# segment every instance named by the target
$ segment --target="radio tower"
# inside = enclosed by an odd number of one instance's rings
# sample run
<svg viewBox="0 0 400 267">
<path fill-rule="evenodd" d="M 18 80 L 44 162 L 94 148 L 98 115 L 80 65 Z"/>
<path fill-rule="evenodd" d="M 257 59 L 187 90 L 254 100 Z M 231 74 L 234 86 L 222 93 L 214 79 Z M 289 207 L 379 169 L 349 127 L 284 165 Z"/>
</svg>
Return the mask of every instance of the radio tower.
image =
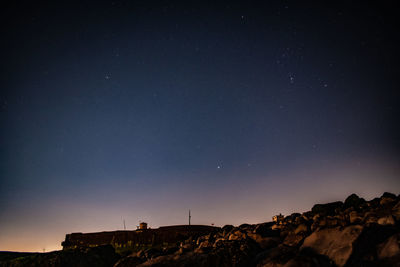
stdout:
<svg viewBox="0 0 400 267">
<path fill-rule="evenodd" d="M 188 215 L 189 221 L 189 225 L 191 225 L 191 212 L 189 208 L 189 217 Z"/>
</svg>

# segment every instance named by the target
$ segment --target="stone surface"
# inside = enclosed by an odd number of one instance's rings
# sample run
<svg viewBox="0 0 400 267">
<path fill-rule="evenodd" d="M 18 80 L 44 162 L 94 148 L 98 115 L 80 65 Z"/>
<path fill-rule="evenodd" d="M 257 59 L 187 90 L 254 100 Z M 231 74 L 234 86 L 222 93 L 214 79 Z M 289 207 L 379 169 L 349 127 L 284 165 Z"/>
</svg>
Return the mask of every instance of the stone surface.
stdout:
<svg viewBox="0 0 400 267">
<path fill-rule="evenodd" d="M 377 254 L 379 259 L 391 258 L 400 255 L 400 245 L 399 247 L 400 241 L 400 236 L 399 234 L 395 234 L 387 239 L 386 241 L 379 245 L 378 246 Z"/>
<path fill-rule="evenodd" d="M 358 224 L 362 222 L 363 218 L 357 211 L 351 211 L 349 214 L 349 220 L 351 224 Z"/>
<path fill-rule="evenodd" d="M 118 261 L 114 266 L 115 267 L 133 267 L 137 266 L 142 263 L 143 263 L 144 260 L 136 256 L 128 256 Z"/>
<path fill-rule="evenodd" d="M 366 202 L 363 198 L 361 198 L 355 194 L 351 194 L 351 195 L 347 197 L 344 203 L 344 209 L 350 208 L 351 207 L 357 209 L 363 204 Z"/>
<path fill-rule="evenodd" d="M 284 240 L 283 243 L 285 245 L 293 247 L 300 245 L 300 244 L 304 239 L 304 235 L 302 234 L 296 234 L 293 232 L 292 232 L 288 234 Z"/>
<path fill-rule="evenodd" d="M 301 224 L 295 229 L 294 233 L 297 234 L 301 233 L 305 232 L 304 233 L 308 232 L 308 228 L 306 224 Z"/>
<path fill-rule="evenodd" d="M 296 256 L 296 249 L 292 247 L 288 247 L 283 245 L 279 245 L 278 247 L 268 250 L 258 254 L 255 259 L 257 263 L 256 267 L 273 267 L 282 266 L 288 262 Z"/>
<path fill-rule="evenodd" d="M 400 201 L 398 201 L 392 209 L 392 215 L 397 219 L 395 220 L 400 221 Z"/>
<path fill-rule="evenodd" d="M 395 222 L 392 216 L 391 215 L 387 215 L 387 216 L 382 217 L 378 219 L 377 223 L 381 225 L 394 225 L 395 223 Z"/>
<path fill-rule="evenodd" d="M 358 225 L 348 226 L 342 230 L 338 227 L 329 229 L 324 229 L 313 233 L 305 239 L 301 248 L 301 249 L 310 248 L 320 254 L 325 255 L 335 262 L 336 266 L 344 266 L 351 255 L 353 248 L 353 244 L 354 242 L 362 232 L 363 227 Z"/>
<path fill-rule="evenodd" d="M 364 215 L 363 222 L 368 225 L 370 224 L 377 223 L 378 221 L 378 215 L 374 212 L 366 212 Z"/>
<path fill-rule="evenodd" d="M 334 215 L 337 209 L 341 209 L 343 206 L 343 202 L 339 201 L 335 202 L 334 202 L 323 204 L 317 204 L 313 206 L 312 211 L 314 214 L 318 214 L 326 216 L 329 215 Z"/>
<path fill-rule="evenodd" d="M 243 232 L 239 230 L 237 230 L 235 231 L 229 235 L 228 240 L 240 240 L 245 239 L 247 235 Z"/>
<path fill-rule="evenodd" d="M 395 203 L 395 199 L 390 197 L 383 197 L 382 199 L 381 197 L 380 204 L 380 205 L 384 206 L 392 204 L 394 201 Z"/>
</svg>

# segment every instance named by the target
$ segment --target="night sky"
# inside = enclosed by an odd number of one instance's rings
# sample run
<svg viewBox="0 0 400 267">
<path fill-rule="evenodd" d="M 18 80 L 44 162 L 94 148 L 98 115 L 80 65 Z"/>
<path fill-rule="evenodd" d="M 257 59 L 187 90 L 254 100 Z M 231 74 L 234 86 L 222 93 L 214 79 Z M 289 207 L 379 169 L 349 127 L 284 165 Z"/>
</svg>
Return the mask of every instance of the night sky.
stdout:
<svg viewBox="0 0 400 267">
<path fill-rule="evenodd" d="M 364 1 L 340 1 L 317 3 L 298 1 L 270 1 L 261 5 L 245 1 L 214 4 L 201 1 L 182 4 L 172 1 L 82 1 L 78 2 L 10 1 L 15 2 L 1 8 L 0 161 L 0 250 L 37 251 L 60 249 L 66 233 L 123 229 L 123 219 L 128 229 L 135 229 L 140 221 L 147 221 L 151 227 L 187 223 L 187 213 L 191 208 L 193 224 L 217 225 L 266 222 L 277 213 L 305 212 L 317 203 L 339 200 L 354 192 L 369 200 L 387 191 L 400 194 L 400 165 L 399 30 L 395 27 L 397 10 L 391 3 L 376 2 L 370 6 Z"/>
</svg>

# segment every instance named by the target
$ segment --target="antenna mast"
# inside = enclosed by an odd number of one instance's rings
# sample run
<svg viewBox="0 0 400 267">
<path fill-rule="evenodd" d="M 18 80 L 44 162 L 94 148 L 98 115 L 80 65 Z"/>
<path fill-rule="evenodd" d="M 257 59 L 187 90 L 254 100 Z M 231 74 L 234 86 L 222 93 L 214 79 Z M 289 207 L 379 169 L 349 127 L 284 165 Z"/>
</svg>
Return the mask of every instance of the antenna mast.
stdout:
<svg viewBox="0 0 400 267">
<path fill-rule="evenodd" d="M 191 225 L 191 212 L 189 208 L 189 225 Z"/>
<path fill-rule="evenodd" d="M 126 230 L 125 219 L 123 220 L 124 230 Z"/>
</svg>

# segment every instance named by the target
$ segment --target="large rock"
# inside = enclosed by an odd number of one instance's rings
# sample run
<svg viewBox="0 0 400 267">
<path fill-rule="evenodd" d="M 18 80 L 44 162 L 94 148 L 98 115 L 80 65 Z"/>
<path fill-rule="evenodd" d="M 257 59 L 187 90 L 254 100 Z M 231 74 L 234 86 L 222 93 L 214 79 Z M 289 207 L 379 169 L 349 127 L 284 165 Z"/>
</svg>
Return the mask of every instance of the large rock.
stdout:
<svg viewBox="0 0 400 267">
<path fill-rule="evenodd" d="M 270 248 L 275 247 L 279 244 L 280 240 L 280 238 L 276 237 L 262 237 L 261 235 L 253 233 L 247 233 L 248 237 L 252 239 L 259 245 L 261 249 L 265 250 Z"/>
<path fill-rule="evenodd" d="M 376 212 L 370 211 L 371 212 L 366 212 L 364 215 L 364 216 L 363 220 L 364 224 L 368 225 L 375 224 L 378 222 L 378 216 Z"/>
<path fill-rule="evenodd" d="M 387 216 L 382 217 L 378 219 L 377 223 L 380 225 L 385 225 L 383 226 L 390 225 L 394 225 L 395 223 L 395 222 L 392 216 L 391 215 L 387 215 Z"/>
<path fill-rule="evenodd" d="M 363 216 L 356 211 L 351 211 L 349 214 L 349 218 L 350 224 L 358 224 L 362 222 L 363 218 Z"/>
<path fill-rule="evenodd" d="M 400 201 L 398 201 L 396 205 L 392 208 L 392 215 L 397 219 L 395 220 L 400 221 Z"/>
<path fill-rule="evenodd" d="M 300 224 L 295 230 L 294 232 L 295 234 L 304 233 L 302 232 L 307 233 L 309 228 L 308 227 L 306 224 Z"/>
<path fill-rule="evenodd" d="M 363 204 L 366 202 L 364 199 L 359 197 L 355 194 L 351 194 L 351 195 L 347 197 L 344 203 L 344 209 L 346 209 L 352 207 L 355 209 L 357 209 Z"/>
<path fill-rule="evenodd" d="M 386 243 L 389 238 L 395 234 L 399 232 L 397 228 L 392 226 L 382 226 L 378 224 L 372 224 L 369 226 L 365 226 L 361 234 L 358 238 L 353 245 L 353 252 L 350 258 L 347 262 L 347 266 L 396 266 L 391 263 L 396 262 L 396 259 L 384 257 L 378 258 L 379 251 L 379 247 L 384 247 L 383 243 Z"/>
<path fill-rule="evenodd" d="M 229 235 L 228 240 L 242 240 L 247 238 L 247 236 L 245 232 L 238 230 L 237 230 L 233 232 Z"/>
<path fill-rule="evenodd" d="M 243 240 L 232 240 L 218 241 L 212 251 L 208 255 L 210 264 L 202 266 L 250 266 L 256 255 L 261 251 L 260 247 L 252 238 L 247 238 Z M 190 264 L 185 266 L 191 266 Z"/>
<path fill-rule="evenodd" d="M 188 266 L 197 267 L 212 266 L 213 263 L 209 261 L 209 257 L 205 254 L 196 254 L 192 252 L 182 255 L 169 255 L 161 256 L 154 258 L 136 266 L 139 267 L 181 267 Z"/>
<path fill-rule="evenodd" d="M 294 232 L 290 232 L 285 238 L 283 242 L 283 244 L 291 247 L 295 247 L 299 246 L 304 239 L 305 236 L 304 233 L 295 234 Z"/>
<path fill-rule="evenodd" d="M 343 202 L 339 201 L 336 201 L 338 202 L 334 202 L 325 204 L 317 204 L 313 206 L 312 211 L 315 214 L 319 214 L 324 216 L 331 215 L 331 216 L 335 215 L 336 211 L 342 208 L 343 206 Z"/>
<path fill-rule="evenodd" d="M 136 256 L 128 256 L 118 261 L 114 266 L 115 267 L 134 267 L 141 264 L 144 260 Z"/>
<path fill-rule="evenodd" d="M 272 227 L 275 224 L 271 222 L 272 223 L 263 223 L 256 226 L 253 232 L 253 233 L 258 234 L 259 234 L 263 237 L 277 237 L 280 235 L 280 231 L 278 230 L 273 230 Z"/>
<path fill-rule="evenodd" d="M 223 226 L 221 230 L 222 230 L 224 236 L 226 235 L 235 228 L 233 225 L 227 225 Z"/>
<path fill-rule="evenodd" d="M 282 266 L 288 262 L 296 256 L 296 250 L 295 248 L 282 245 L 279 245 L 279 246 L 266 251 L 260 253 L 256 256 L 254 261 L 255 261 L 257 267 L 275 267 Z"/>
<path fill-rule="evenodd" d="M 378 247 L 377 254 L 379 259 L 383 259 L 390 258 L 398 256 L 400 256 L 400 245 L 399 247 L 400 241 L 400 234 L 395 234 L 387 239 L 386 241 L 378 245 Z"/>
<path fill-rule="evenodd" d="M 309 248 L 320 254 L 325 255 L 335 262 L 336 266 L 344 266 L 351 255 L 353 251 L 353 244 L 357 239 L 361 233 L 364 227 L 357 225 L 352 225 L 354 226 L 349 226 L 341 230 L 340 227 L 324 229 L 313 233 L 305 239 L 301 248 L 302 249 Z"/>
<path fill-rule="evenodd" d="M 293 258 L 283 265 L 283 267 L 334 267 L 335 265 L 328 257 L 318 254 L 311 250 L 304 249 Z"/>
<path fill-rule="evenodd" d="M 382 196 L 380 197 L 383 198 L 387 198 L 396 199 L 396 195 L 392 193 L 388 192 L 384 192 Z"/>
<path fill-rule="evenodd" d="M 385 206 L 391 204 L 396 201 L 396 197 L 395 195 L 391 193 L 385 192 L 381 197 L 380 201 L 380 205 Z"/>
</svg>

